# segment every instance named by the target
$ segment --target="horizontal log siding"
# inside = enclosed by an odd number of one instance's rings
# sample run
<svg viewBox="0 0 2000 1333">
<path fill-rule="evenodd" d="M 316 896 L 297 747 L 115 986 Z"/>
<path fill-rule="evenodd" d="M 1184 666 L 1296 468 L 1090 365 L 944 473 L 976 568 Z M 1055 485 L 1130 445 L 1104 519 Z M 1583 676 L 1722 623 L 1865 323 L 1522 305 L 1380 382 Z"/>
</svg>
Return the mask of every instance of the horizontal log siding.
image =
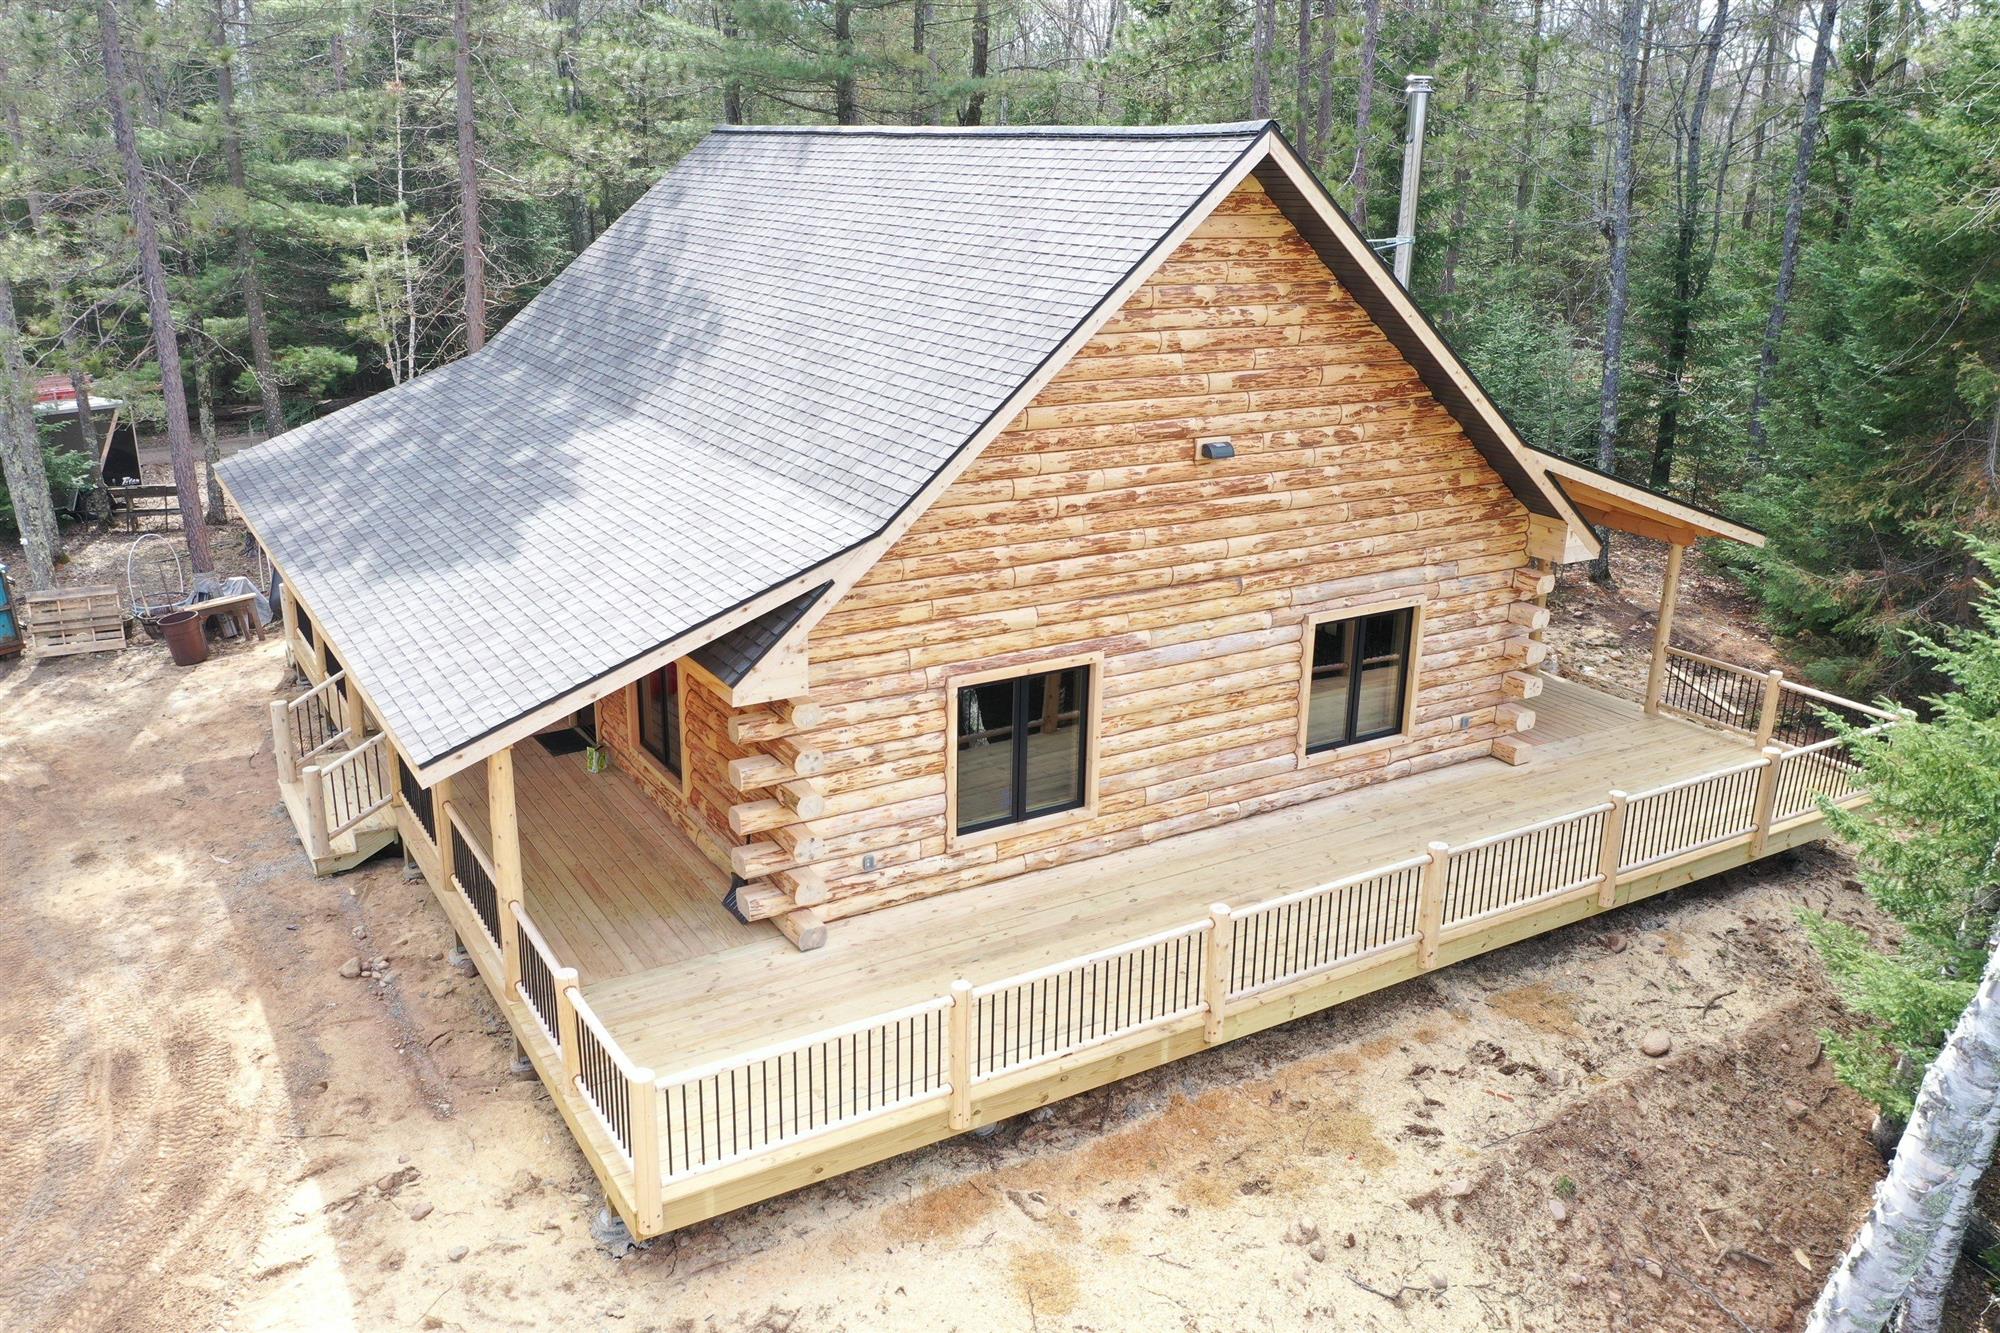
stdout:
<svg viewBox="0 0 2000 1333">
<path fill-rule="evenodd" d="M 618 768 L 631 775 L 678 829 L 724 872 L 730 871 L 729 847 L 740 841 L 729 829 L 728 806 L 744 798 L 727 784 L 727 761 L 751 752 L 730 742 L 727 729 L 728 705 L 684 670 L 680 674 L 683 708 L 683 762 L 690 779 L 686 793 L 638 743 L 634 690 L 627 688 L 598 705 L 599 736 Z"/>
<path fill-rule="evenodd" d="M 1526 514 L 1449 416 L 1252 182 L 1200 228 L 811 633 L 811 694 L 830 714 L 810 742 L 828 756 L 826 815 L 808 825 L 824 842 L 833 918 L 1091 856 L 1489 753 L 1514 624 L 1512 572 L 1525 564 Z M 1085 651 L 1105 654 L 1096 816 L 947 852 L 945 781 L 946 670 Z M 1303 625 L 1311 613 L 1412 595 L 1427 599 L 1414 732 L 1404 744 L 1300 766 L 1297 739 Z M 1194 462 L 1197 439 L 1226 434 L 1239 452 L 1230 462 Z"/>
<path fill-rule="evenodd" d="M 828 719 L 798 740 L 825 754 L 826 813 L 800 827 L 823 841 L 831 899 L 817 911 L 833 918 L 1108 852 L 1489 753 L 1508 655 L 1513 570 L 1525 565 L 1526 515 L 1451 418 L 1251 181 L 1216 212 L 810 633 L 811 695 Z M 1035 660 L 1062 652 L 1104 654 L 1096 816 L 946 851 L 946 670 Z M 1297 740 L 1303 623 L 1314 612 L 1418 594 L 1427 600 L 1413 735 L 1396 746 L 1299 766 Z M 687 833 L 726 864 L 729 756 L 723 705 L 695 686 L 687 718 L 692 803 L 635 761 L 628 709 L 607 709 L 606 742 Z M 1239 452 L 1230 462 L 1194 462 L 1196 440 L 1226 434 Z M 777 847 L 764 843 L 759 875 L 788 864 Z"/>
</svg>

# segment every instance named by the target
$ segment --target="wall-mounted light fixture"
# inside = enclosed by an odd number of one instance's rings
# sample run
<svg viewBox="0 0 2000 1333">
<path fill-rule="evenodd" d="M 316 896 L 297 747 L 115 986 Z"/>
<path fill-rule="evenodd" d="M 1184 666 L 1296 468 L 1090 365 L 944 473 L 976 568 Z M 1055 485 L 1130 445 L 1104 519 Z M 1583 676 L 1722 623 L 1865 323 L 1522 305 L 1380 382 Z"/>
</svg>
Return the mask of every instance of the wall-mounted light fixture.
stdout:
<svg viewBox="0 0 2000 1333">
<path fill-rule="evenodd" d="M 1198 457 L 1205 461 L 1216 461 L 1230 459 L 1236 457 L 1236 451 L 1231 441 L 1225 438 L 1200 440 L 1198 447 Z"/>
</svg>

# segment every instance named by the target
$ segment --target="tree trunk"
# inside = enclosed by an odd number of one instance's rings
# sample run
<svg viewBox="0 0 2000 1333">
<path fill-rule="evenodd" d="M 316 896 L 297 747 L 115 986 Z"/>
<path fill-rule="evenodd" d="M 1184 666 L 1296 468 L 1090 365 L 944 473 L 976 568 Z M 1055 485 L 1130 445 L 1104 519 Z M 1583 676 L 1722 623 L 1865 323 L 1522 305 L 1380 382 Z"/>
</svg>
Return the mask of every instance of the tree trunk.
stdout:
<svg viewBox="0 0 2000 1333">
<path fill-rule="evenodd" d="M 1717 0 L 1686 122 L 1676 237 L 1670 264 L 1673 292 L 1670 304 L 1661 384 L 1663 399 L 1649 470 L 1649 483 L 1656 489 L 1665 488 L 1671 477 L 1695 307 L 1706 285 L 1706 274 L 1697 271 L 1696 252 L 1702 218 L 1702 151 L 1705 119 L 1729 14 L 1729 0 Z"/>
<path fill-rule="evenodd" d="M 1607 225 L 1611 248 L 1596 463 L 1606 473 L 1615 471 L 1622 369 L 1622 346 L 1629 295 L 1629 270 L 1635 100 L 1644 0 L 1625 0 L 1621 32 L 1617 100 L 1617 115 Z M 1608 530 L 1599 533 L 1602 549 L 1592 568 L 1592 578 L 1604 584 L 1610 581 L 1610 538 Z"/>
<path fill-rule="evenodd" d="M 1533 0 L 1530 36 L 1523 55 L 1523 115 L 1514 211 L 1510 224 L 1510 261 L 1518 264 L 1522 258 L 1524 233 L 1534 185 L 1534 155 L 1539 119 L 1539 78 L 1545 0 Z"/>
<path fill-rule="evenodd" d="M 57 522 L 32 407 L 32 398 L 20 342 L 12 286 L 4 271 L 0 269 L 0 470 L 13 506 L 27 562 L 29 591 L 47 591 L 54 586 Z M 82 419 L 88 426 L 87 398 Z"/>
<path fill-rule="evenodd" d="M 467 353 L 481 350 L 486 338 L 486 302 L 485 257 L 479 218 L 480 199 L 476 165 L 476 145 L 469 48 L 472 0 L 455 0 L 453 15 L 457 149 L 464 282 L 465 336 Z"/>
<path fill-rule="evenodd" d="M 746 117 L 743 85 L 732 70 L 725 78 L 723 89 L 723 117 L 725 123 L 735 125 L 746 124 Z M 724 6 L 721 30 L 726 46 L 733 47 L 739 35 L 739 30 L 733 10 Z"/>
<path fill-rule="evenodd" d="M 1294 129 L 1302 153 L 1311 161 L 1311 125 L 1312 19 L 1312 0 L 1297 0 L 1296 51 L 1294 113 Z"/>
<path fill-rule="evenodd" d="M 1351 177 L 1350 209 L 1355 223 L 1366 237 L 1369 231 L 1368 215 L 1369 175 L 1368 157 L 1374 83 L 1379 44 L 1381 0 L 1364 0 L 1364 25 L 1356 109 L 1355 156 Z"/>
<path fill-rule="evenodd" d="M 197 326 L 190 329 L 189 358 L 196 388 L 197 430 L 201 443 L 206 484 L 206 522 L 212 526 L 220 526 L 226 522 L 226 506 L 217 471 L 221 456 L 214 413 L 213 360 L 201 346 L 202 332 Z"/>
<path fill-rule="evenodd" d="M 196 574 L 213 574 L 214 567 L 206 526 L 198 520 L 201 498 L 180 357 L 157 230 L 127 98 L 127 75 L 115 0 L 99 0 L 98 9 L 101 49 L 114 142 L 121 161 L 126 198 L 138 244 L 142 280 L 161 379 L 161 391 L 175 487 L 192 568 Z"/>
<path fill-rule="evenodd" d="M 1770 110 L 1779 42 L 1781 10 L 1790 6 L 1792 0 L 1774 0 L 1767 15 L 1768 32 L 1760 56 L 1761 69 L 1760 88 L 1756 105 L 1758 118 L 1753 133 L 1752 150 L 1741 218 L 1741 229 L 1748 230 L 1753 227 L 1770 120 Z"/>
<path fill-rule="evenodd" d="M 1457 323 L 1457 310 L 1450 302 L 1456 291 L 1456 278 L 1464 232 L 1469 220 L 1469 202 L 1472 173 L 1469 163 L 1471 147 L 1462 140 L 1458 143 L 1452 178 L 1453 204 L 1438 290 L 1439 296 L 1444 303 L 1443 318 L 1449 324 Z M 1472 67 L 1467 72 L 1462 106 L 1465 120 L 1471 123 L 1479 92 L 1479 85 Z"/>
<path fill-rule="evenodd" d="M 931 17 L 931 0 L 914 0 L 912 28 L 913 84 L 912 105 L 909 118 L 912 125 L 930 124 L 932 119 L 930 96 L 930 66 L 927 51 L 928 30 Z"/>
<path fill-rule="evenodd" d="M 1753 467 L 1763 463 L 1766 450 L 1766 430 L 1763 418 L 1771 377 L 1779 362 L 1779 345 L 1787 315 L 1789 299 L 1796 272 L 1805 197 L 1809 182 L 1828 67 L 1840 0 L 1823 0 L 1803 105 L 1797 154 L 1789 192 L 1782 237 L 1780 266 L 1760 353 L 1749 417 L 1750 459 Z"/>
<path fill-rule="evenodd" d="M 1322 165 L 1330 142 L 1332 113 L 1333 60 L 1337 38 L 1335 0 L 1321 0 L 1316 78 L 1317 97 L 1311 161 L 1316 167 Z"/>
<path fill-rule="evenodd" d="M 232 227 L 239 282 L 241 286 L 250 346 L 267 436 L 281 433 L 285 427 L 252 231 L 246 219 L 239 218 Z M 218 52 L 217 85 L 227 179 L 240 209 L 248 206 L 247 179 L 235 103 L 234 53 L 229 37 L 226 0 L 215 0 L 214 15 Z"/>
<path fill-rule="evenodd" d="M 1808 1333 L 1876 1333 L 1886 1326 L 1932 1252 L 1961 1181 L 1984 1170 L 1979 1151 L 1992 1149 L 1986 1125 L 2000 1091 L 2000 949 L 1990 953 L 1980 985 L 1921 1084 L 1914 1111 L 1886 1177 L 1878 1184 L 1871 1209 L 1847 1252 L 1832 1271 L 1807 1324 Z"/>
<path fill-rule="evenodd" d="M 985 96 L 984 83 L 988 73 L 990 34 L 990 19 L 989 0 L 975 0 L 971 29 L 970 74 L 972 84 L 959 117 L 961 126 L 978 126 L 982 124 Z"/>
<path fill-rule="evenodd" d="M 854 63 L 854 47 L 852 35 L 852 0 L 834 0 L 832 9 L 835 56 L 834 103 L 836 124 L 855 125 L 859 121 Z"/>
<path fill-rule="evenodd" d="M 58 339 L 71 389 L 78 407 L 79 438 L 95 459 L 99 453 L 90 406 L 89 382 L 75 328 L 67 285 L 55 262 L 47 263 L 48 300 L 58 325 Z M 45 198 L 39 188 L 31 184 L 23 191 L 32 234 L 54 253 L 48 234 Z M 6 99 L 5 113 L 8 135 L 17 163 L 25 167 L 32 159 L 17 105 L 11 94 Z M 100 468 L 93 467 L 91 475 L 99 513 L 109 516 L 109 496 Z M 57 525 L 50 534 L 52 559 L 62 559 L 61 531 Z M 0 86 L 10 86 L 10 70 L 4 58 L 0 58 Z"/>
<path fill-rule="evenodd" d="M 1252 116 L 1259 119 L 1266 118 L 1271 114 L 1271 79 L 1270 64 L 1274 38 L 1275 16 L 1275 0 L 1254 0 L 1252 43 Z"/>
<path fill-rule="evenodd" d="M 1936 1235 L 1914 1280 L 1900 1327 L 1902 1333 L 1939 1333 L 1951 1282 L 1956 1273 L 1967 1231 L 1976 1212 L 1980 1184 L 2000 1142 L 2000 1102 L 1988 1107 L 1971 1165 L 1959 1174 Z"/>
</svg>

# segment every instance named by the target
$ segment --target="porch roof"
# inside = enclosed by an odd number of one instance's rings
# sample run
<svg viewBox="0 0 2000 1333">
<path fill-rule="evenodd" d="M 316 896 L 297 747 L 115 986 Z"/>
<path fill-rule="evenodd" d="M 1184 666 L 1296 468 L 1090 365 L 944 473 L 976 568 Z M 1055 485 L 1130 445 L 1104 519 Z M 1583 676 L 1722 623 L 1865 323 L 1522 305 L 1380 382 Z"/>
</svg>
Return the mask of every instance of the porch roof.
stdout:
<svg viewBox="0 0 2000 1333">
<path fill-rule="evenodd" d="M 1534 449 L 1533 456 L 1586 519 L 1593 524 L 1686 546 L 1703 537 L 1719 537 L 1760 548 L 1766 544 L 1764 534 L 1699 506 L 1684 502 L 1561 456 Z"/>
</svg>

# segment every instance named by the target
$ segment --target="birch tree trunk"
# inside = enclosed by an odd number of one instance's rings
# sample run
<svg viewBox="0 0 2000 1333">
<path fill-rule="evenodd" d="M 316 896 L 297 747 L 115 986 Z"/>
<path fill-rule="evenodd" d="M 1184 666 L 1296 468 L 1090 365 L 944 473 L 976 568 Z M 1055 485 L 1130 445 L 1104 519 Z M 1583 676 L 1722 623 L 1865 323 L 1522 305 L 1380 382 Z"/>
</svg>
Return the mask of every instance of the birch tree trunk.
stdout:
<svg viewBox="0 0 2000 1333">
<path fill-rule="evenodd" d="M 1960 1174 L 1934 1240 L 1913 1283 L 1901 1325 L 1901 1333 L 1937 1333 L 1941 1329 L 1946 1299 L 1957 1268 L 1965 1237 L 1975 1210 L 1980 1184 L 2000 1142 L 2000 1102 L 1989 1107 L 1972 1164 Z"/>
<path fill-rule="evenodd" d="M 33 412 L 24 358 L 21 352 L 12 287 L 5 273 L 0 271 L 0 469 L 14 508 L 28 567 L 28 583 L 30 591 L 46 591 L 54 586 L 57 523 Z M 89 420 L 85 399 L 82 419 L 87 427 Z"/>
<path fill-rule="evenodd" d="M 1622 344 L 1629 297 L 1629 272 L 1635 100 L 1644 0 L 1624 0 L 1617 93 L 1617 121 L 1606 226 L 1611 245 L 1608 300 L 1603 348 L 1603 367 L 1596 466 L 1607 473 L 1615 470 L 1623 353 Z M 1602 548 L 1590 575 L 1599 582 L 1610 582 L 1610 536 L 1607 530 L 1599 533 Z"/>
<path fill-rule="evenodd" d="M 1806 91 L 1802 106 L 1799 141 L 1782 234 L 1780 266 L 1760 353 L 1749 417 L 1750 460 L 1753 467 L 1762 463 L 1766 450 L 1766 432 L 1763 415 L 1766 406 L 1770 377 L 1778 365 L 1780 343 L 1797 266 L 1804 204 L 1816 142 L 1827 71 L 1836 24 L 1839 0 L 1823 0 Z"/>
<path fill-rule="evenodd" d="M 2000 1097 L 2000 949 L 1990 953 L 1977 991 L 1924 1079 L 1889 1173 L 1878 1186 L 1868 1215 L 1846 1254 L 1833 1270 L 1807 1323 L 1808 1333 L 1875 1333 L 1884 1328 L 1924 1267 L 1966 1175 L 1984 1170 L 1978 1152 L 1992 1147 L 1987 1125 L 1995 1099 Z"/>
<path fill-rule="evenodd" d="M 279 434 L 285 429 L 283 410 L 273 356 L 252 230 L 246 218 L 238 218 L 231 228 L 251 350 L 267 436 Z M 234 52 L 230 41 L 226 6 L 229 0 L 215 0 L 214 15 L 219 56 L 217 71 L 218 106 L 223 129 L 223 144 L 228 182 L 239 209 L 248 209 L 247 178 L 235 100 Z"/>
<path fill-rule="evenodd" d="M 1364 24 L 1356 107 L 1355 156 L 1351 177 L 1352 186 L 1350 208 L 1355 223 L 1366 239 L 1369 233 L 1368 212 L 1369 176 L 1368 159 L 1374 79 L 1379 47 L 1381 0 L 1364 0 Z"/>
<path fill-rule="evenodd" d="M 456 0 L 453 12 L 457 148 L 464 283 L 464 299 L 467 352 L 476 352 L 483 347 L 486 336 L 486 302 L 485 257 L 479 219 L 480 201 L 476 162 L 477 153 L 469 53 L 471 0 Z"/>
<path fill-rule="evenodd" d="M 98 0 L 99 32 L 114 143 L 121 161 L 124 189 L 138 244 L 142 284 L 146 297 L 152 339 L 161 376 L 161 391 L 174 482 L 192 569 L 197 574 L 212 574 L 214 569 L 207 528 L 200 520 L 201 496 L 195 451 L 190 429 L 181 360 L 157 229 L 128 102 L 127 75 L 115 0 Z"/>
</svg>

